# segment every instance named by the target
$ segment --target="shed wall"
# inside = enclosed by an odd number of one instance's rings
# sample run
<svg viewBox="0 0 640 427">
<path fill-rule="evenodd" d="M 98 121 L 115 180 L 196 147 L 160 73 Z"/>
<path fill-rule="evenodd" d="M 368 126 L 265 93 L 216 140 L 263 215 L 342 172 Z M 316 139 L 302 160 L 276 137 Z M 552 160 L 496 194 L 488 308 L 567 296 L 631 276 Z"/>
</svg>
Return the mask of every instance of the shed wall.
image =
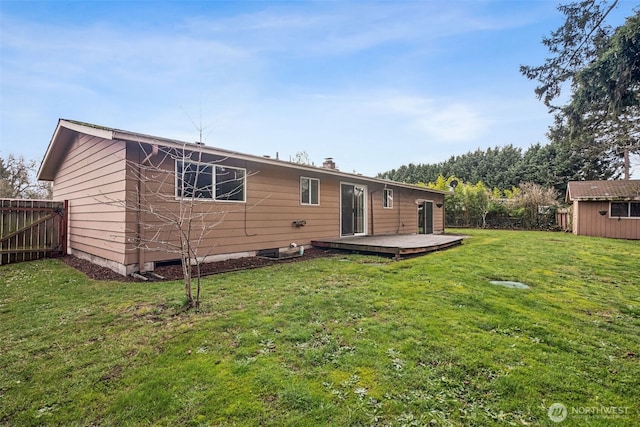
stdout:
<svg viewBox="0 0 640 427">
<path fill-rule="evenodd" d="M 573 228 L 574 234 L 589 236 L 629 239 L 640 239 L 640 218 L 618 218 L 609 216 L 610 208 L 610 203 L 607 201 L 574 201 L 574 224 Z M 600 215 L 600 211 L 606 211 L 606 215 Z"/>
</svg>

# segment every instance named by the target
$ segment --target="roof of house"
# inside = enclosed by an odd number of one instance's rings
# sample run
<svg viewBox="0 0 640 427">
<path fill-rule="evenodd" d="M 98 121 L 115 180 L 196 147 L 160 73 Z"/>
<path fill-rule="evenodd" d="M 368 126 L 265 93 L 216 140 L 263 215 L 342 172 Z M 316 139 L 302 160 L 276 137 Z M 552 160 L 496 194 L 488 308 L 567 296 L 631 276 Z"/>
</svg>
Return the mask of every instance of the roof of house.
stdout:
<svg viewBox="0 0 640 427">
<path fill-rule="evenodd" d="M 568 183 L 566 198 L 567 201 L 599 201 L 622 200 L 640 200 L 640 180 L 608 180 L 606 181 L 573 181 Z"/>
<path fill-rule="evenodd" d="M 343 172 L 339 170 L 313 166 L 262 156 L 251 155 L 214 147 L 138 133 L 78 121 L 63 119 L 59 119 L 58 124 L 54 132 L 38 172 L 38 180 L 53 181 L 68 148 L 73 141 L 77 132 L 110 140 L 117 140 L 134 143 L 159 144 L 163 146 L 182 149 L 188 147 L 211 154 L 278 166 L 293 169 L 324 173 L 352 179 L 356 179 L 385 184 L 391 184 L 395 186 L 417 190 L 428 191 L 441 194 L 449 194 L 451 192 L 431 189 L 410 184 L 402 183 L 378 178 L 368 177 L 359 174 Z"/>
</svg>

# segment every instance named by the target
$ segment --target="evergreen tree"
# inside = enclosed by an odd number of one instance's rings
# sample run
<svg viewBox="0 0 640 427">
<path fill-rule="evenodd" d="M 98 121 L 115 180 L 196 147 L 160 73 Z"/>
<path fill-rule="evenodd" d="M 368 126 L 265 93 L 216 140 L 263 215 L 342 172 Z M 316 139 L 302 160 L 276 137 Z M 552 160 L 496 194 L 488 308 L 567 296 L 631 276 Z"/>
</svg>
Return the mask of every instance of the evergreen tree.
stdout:
<svg viewBox="0 0 640 427">
<path fill-rule="evenodd" d="M 542 66 L 521 66 L 521 72 L 530 79 L 538 80 L 540 84 L 535 90 L 536 94 L 555 114 L 555 123 L 551 131 L 552 141 L 570 145 L 573 149 L 582 151 L 586 160 L 586 165 L 594 168 L 585 172 L 600 179 L 616 176 L 622 168 L 624 152 L 640 151 L 640 12 L 626 19 L 625 24 L 614 30 L 604 24 L 606 18 L 619 1 L 584 0 L 558 7 L 566 17 L 565 23 L 549 37 L 543 38 L 543 43 L 549 48 L 550 56 Z M 565 106 L 552 105 L 568 82 L 571 90 L 570 100 Z"/>
</svg>

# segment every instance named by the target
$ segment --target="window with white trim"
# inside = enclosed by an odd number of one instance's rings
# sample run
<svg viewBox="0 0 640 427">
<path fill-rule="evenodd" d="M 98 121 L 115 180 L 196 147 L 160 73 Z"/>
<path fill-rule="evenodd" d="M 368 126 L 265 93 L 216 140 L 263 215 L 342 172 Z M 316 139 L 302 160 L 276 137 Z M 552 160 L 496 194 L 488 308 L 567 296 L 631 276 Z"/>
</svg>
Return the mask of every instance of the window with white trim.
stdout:
<svg viewBox="0 0 640 427">
<path fill-rule="evenodd" d="M 234 201 L 245 201 L 245 170 L 243 169 L 225 166 L 215 165 L 215 200 Z"/>
<path fill-rule="evenodd" d="M 386 189 L 386 187 L 383 191 L 383 208 L 389 208 L 387 209 L 393 208 L 393 190 L 391 189 Z"/>
<path fill-rule="evenodd" d="M 640 218 L 640 202 L 611 202 L 610 207 L 610 217 L 627 218 Z"/>
<path fill-rule="evenodd" d="M 176 160 L 176 197 L 186 199 L 190 198 L 216 200 L 219 201 L 245 201 L 246 174 L 244 169 L 226 166 Z"/>
<path fill-rule="evenodd" d="M 305 177 L 301 177 L 300 182 L 300 203 L 303 205 L 319 205 L 319 179 Z"/>
</svg>

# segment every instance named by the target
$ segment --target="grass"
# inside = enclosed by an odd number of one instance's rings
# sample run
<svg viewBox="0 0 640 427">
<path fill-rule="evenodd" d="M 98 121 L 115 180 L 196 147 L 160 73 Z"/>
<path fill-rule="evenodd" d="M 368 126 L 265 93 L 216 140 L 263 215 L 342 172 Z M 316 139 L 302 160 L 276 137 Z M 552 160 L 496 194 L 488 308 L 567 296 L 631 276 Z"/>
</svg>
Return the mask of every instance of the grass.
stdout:
<svg viewBox="0 0 640 427">
<path fill-rule="evenodd" d="M 0 425 L 143 425 L 230 426 L 381 425 L 404 426 L 433 425 L 556 425 L 547 414 L 551 403 L 562 403 L 568 410 L 562 425 L 629 426 L 640 424 L 640 242 L 591 238 L 555 233 L 463 230 L 472 236 L 460 247 L 398 262 L 370 256 L 347 255 L 214 276 L 204 280 L 203 311 L 183 313 L 182 285 L 177 282 L 142 284 L 93 281 L 55 260 L 0 266 Z M 488 280 L 512 280 L 526 283 L 530 289 L 512 289 L 488 284 Z"/>
</svg>

